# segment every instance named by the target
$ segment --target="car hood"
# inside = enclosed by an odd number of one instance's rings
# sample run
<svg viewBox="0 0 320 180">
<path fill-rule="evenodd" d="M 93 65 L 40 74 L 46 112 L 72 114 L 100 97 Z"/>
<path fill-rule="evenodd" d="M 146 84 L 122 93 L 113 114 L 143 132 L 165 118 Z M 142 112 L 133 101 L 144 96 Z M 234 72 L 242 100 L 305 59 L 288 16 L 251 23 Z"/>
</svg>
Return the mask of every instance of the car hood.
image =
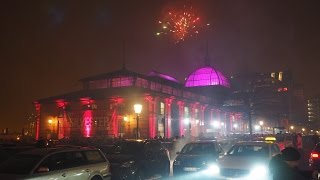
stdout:
<svg viewBox="0 0 320 180">
<path fill-rule="evenodd" d="M 217 159 L 217 155 L 206 155 L 208 154 L 203 155 L 199 155 L 183 154 L 179 154 L 176 159 L 176 161 L 179 161 L 181 165 L 185 165 L 190 166 L 190 165 L 195 166 L 199 166 L 207 164 L 207 163 L 216 162 Z"/>
<path fill-rule="evenodd" d="M 217 161 L 220 168 L 239 169 L 248 169 L 258 165 L 268 166 L 270 159 L 267 157 L 259 157 L 241 156 L 225 156 Z"/>
</svg>

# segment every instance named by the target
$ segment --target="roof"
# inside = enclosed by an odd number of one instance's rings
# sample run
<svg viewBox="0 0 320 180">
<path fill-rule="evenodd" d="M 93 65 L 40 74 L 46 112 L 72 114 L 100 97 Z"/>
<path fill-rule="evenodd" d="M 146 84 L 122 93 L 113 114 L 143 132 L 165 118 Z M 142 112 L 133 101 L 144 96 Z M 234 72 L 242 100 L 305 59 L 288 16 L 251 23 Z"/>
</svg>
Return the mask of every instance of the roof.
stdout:
<svg viewBox="0 0 320 180">
<path fill-rule="evenodd" d="M 228 79 L 219 71 L 210 66 L 206 66 L 201 68 L 200 68 L 191 73 L 187 78 L 185 83 L 185 87 L 189 87 L 208 86 L 221 86 L 225 87 L 230 88 L 230 84 Z"/>
<path fill-rule="evenodd" d="M 177 83 L 181 84 L 180 83 L 176 78 L 175 78 L 169 75 L 158 72 L 153 70 L 154 71 L 152 71 L 147 75 L 150 77 L 157 77 L 163 80 L 169 81 Z"/>
<path fill-rule="evenodd" d="M 61 148 L 36 148 L 31 150 L 25 151 L 19 154 L 32 155 L 34 155 L 45 156 L 52 153 L 59 152 L 71 151 L 80 150 L 93 150 L 97 148 L 85 147 L 73 148 L 63 147 L 65 148 L 59 147 Z"/>
<path fill-rule="evenodd" d="M 122 69 L 120 70 L 107 73 L 100 74 L 93 76 L 92 76 L 85 78 L 79 80 L 81 81 L 85 81 L 98 80 L 112 77 L 116 77 L 119 76 L 117 77 L 128 76 L 134 76 L 141 77 L 145 78 L 147 76 L 131 71 L 130 71 L 126 69 Z"/>
<path fill-rule="evenodd" d="M 263 145 L 274 144 L 272 142 L 268 141 L 269 142 L 263 141 L 242 141 L 235 144 L 238 145 Z"/>
</svg>

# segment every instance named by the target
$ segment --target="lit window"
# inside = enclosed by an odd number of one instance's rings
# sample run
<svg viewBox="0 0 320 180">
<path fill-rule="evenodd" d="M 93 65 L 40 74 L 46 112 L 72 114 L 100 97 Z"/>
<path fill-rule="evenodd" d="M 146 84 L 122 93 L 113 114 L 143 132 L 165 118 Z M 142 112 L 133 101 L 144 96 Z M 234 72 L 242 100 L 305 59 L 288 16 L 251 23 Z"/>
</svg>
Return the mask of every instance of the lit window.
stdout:
<svg viewBox="0 0 320 180">
<path fill-rule="evenodd" d="M 279 75 L 278 80 L 281 81 L 282 81 L 283 77 L 283 72 L 279 72 Z"/>
<path fill-rule="evenodd" d="M 188 107 L 184 107 L 184 117 L 187 118 L 189 117 L 189 108 Z"/>
<path fill-rule="evenodd" d="M 160 114 L 163 115 L 164 115 L 164 111 L 165 107 L 163 102 L 161 102 L 160 105 Z"/>
</svg>

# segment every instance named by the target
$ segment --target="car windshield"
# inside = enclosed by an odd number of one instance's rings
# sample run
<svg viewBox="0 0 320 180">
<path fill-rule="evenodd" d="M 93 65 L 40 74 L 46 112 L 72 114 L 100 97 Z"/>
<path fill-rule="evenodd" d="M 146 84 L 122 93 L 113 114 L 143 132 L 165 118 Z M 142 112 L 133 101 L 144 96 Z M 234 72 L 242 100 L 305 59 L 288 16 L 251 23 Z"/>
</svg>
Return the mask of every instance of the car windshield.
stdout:
<svg viewBox="0 0 320 180">
<path fill-rule="evenodd" d="M 123 154 L 138 155 L 142 153 L 143 153 L 144 144 L 141 142 L 125 142 L 115 145 L 119 147 L 119 151 L 116 153 Z"/>
<path fill-rule="evenodd" d="M 38 155 L 19 154 L 15 155 L 15 156 L 0 164 L 0 173 L 11 174 L 29 174 L 30 172 L 36 165 L 41 159 L 42 157 Z"/>
<path fill-rule="evenodd" d="M 228 151 L 227 155 L 238 156 L 250 156 L 267 157 L 269 154 L 269 150 L 267 145 L 235 145 Z"/>
<path fill-rule="evenodd" d="M 181 154 L 209 154 L 216 153 L 216 151 L 214 145 L 215 144 L 209 143 L 188 143 L 190 144 L 186 144 L 183 148 L 181 152 Z"/>
</svg>

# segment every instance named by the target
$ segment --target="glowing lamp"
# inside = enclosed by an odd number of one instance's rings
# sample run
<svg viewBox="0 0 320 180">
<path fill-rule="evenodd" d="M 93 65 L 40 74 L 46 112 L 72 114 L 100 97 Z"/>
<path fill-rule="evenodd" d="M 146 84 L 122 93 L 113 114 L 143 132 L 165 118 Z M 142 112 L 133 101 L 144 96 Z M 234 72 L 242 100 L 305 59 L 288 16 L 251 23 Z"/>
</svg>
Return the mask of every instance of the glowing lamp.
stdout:
<svg viewBox="0 0 320 180">
<path fill-rule="evenodd" d="M 48 121 L 49 124 L 52 124 L 52 120 L 50 118 Z"/>
<path fill-rule="evenodd" d="M 261 126 L 265 123 L 263 121 L 259 121 L 259 125 Z"/>
<path fill-rule="evenodd" d="M 135 104 L 134 106 L 134 110 L 136 114 L 140 114 L 142 110 L 142 105 L 140 104 Z"/>
<path fill-rule="evenodd" d="M 126 116 L 124 116 L 124 121 L 127 122 L 128 122 L 128 117 Z"/>
</svg>

